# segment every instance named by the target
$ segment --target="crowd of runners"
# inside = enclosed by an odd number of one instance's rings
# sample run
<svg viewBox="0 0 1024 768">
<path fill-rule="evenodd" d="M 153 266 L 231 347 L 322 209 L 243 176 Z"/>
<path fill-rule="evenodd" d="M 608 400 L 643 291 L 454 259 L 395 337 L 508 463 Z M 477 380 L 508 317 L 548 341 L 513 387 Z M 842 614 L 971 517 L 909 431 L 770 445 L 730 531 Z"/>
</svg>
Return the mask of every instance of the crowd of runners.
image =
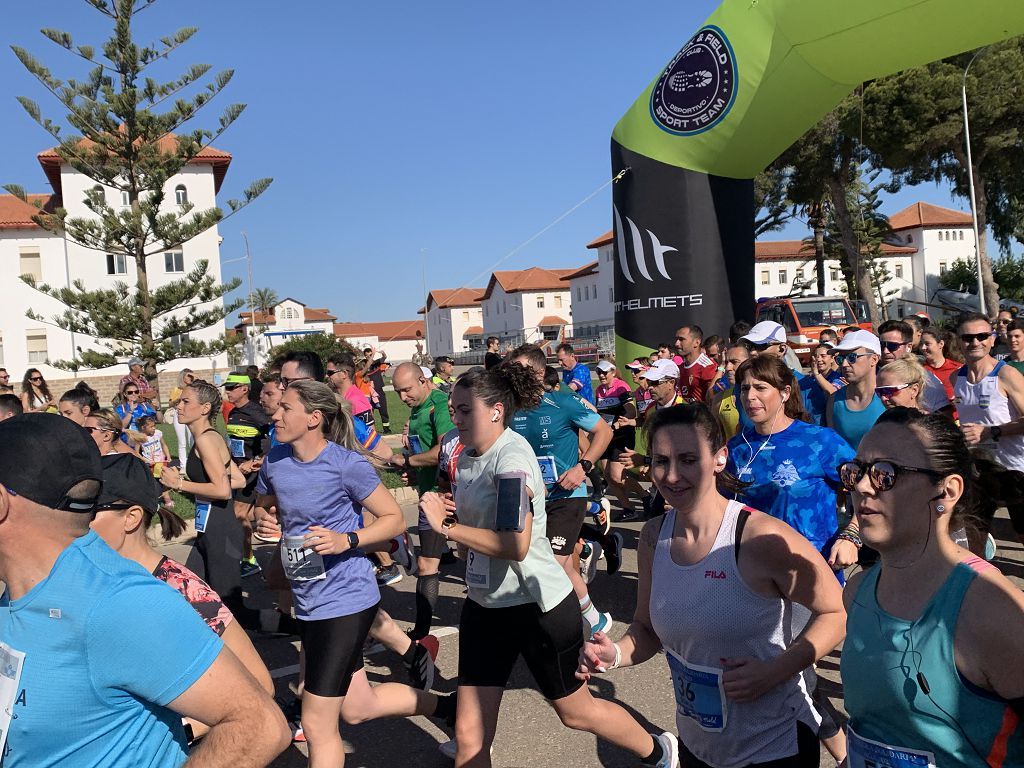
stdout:
<svg viewBox="0 0 1024 768">
<path fill-rule="evenodd" d="M 135 359 L 114 408 L 105 408 L 84 383 L 55 399 L 38 370 L 26 371 L 20 394 L 0 392 L 0 577 L 6 585 L 0 612 L 0 766 L 263 766 L 294 741 L 305 741 L 312 768 L 343 766 L 345 724 L 423 714 L 450 735 L 440 748 L 461 768 L 503 763 L 492 751 L 504 690 L 520 657 L 565 727 L 585 731 L 634 755 L 638 765 L 728 768 L 818 766 L 823 745 L 839 765 L 864 768 L 1024 766 L 1024 596 L 994 565 L 993 517 L 1002 506 L 1024 544 L 1024 323 L 1001 313 L 996 320 L 970 313 L 942 330 L 920 317 L 823 332 L 805 373 L 779 324 L 737 322 L 720 337 L 687 325 L 647 357 L 585 364 L 570 345 L 519 347 L 502 355 L 491 338 L 484 364 L 455 376 L 453 359 L 437 358 L 433 370 L 376 356 L 290 352 L 267 368 L 232 372 L 219 387 L 183 371 L 165 416 L 178 435 L 176 458 L 158 430 L 153 390 Z M 675 700 L 676 720 L 651 733 L 622 702 L 596 695 L 588 681 L 664 654 Z M 439 573 L 445 564 L 464 580 L 455 693 L 434 694 Z M 605 578 L 616 578 L 622 562 L 622 523 L 639 522 L 635 614 L 615 617 L 592 599 L 588 587 L 604 564 Z M 295 700 L 275 700 L 272 679 L 249 634 L 296 635 L 302 643 Z M 169 491 L 194 500 L 196 542 L 186 563 L 175 562 L 153 546 L 185 531 Z M 404 680 L 371 685 L 362 662 L 371 641 L 399 654 L 409 675 Z M 406 632 L 381 607 L 381 590 L 406 577 L 415 578 L 414 621 Z M 815 665 L 839 646 L 846 714 L 842 719 L 818 686 Z M 381 481 L 384 472 L 400 473 L 419 493 L 418 520 L 410 535 L 397 500 Z M 377 432 L 389 432 L 384 373 L 411 414 L 388 441 Z M 259 576 L 276 596 L 274 610 L 246 606 L 243 586 Z M 253 556 L 253 544 L 275 547 L 262 569 Z"/>
</svg>

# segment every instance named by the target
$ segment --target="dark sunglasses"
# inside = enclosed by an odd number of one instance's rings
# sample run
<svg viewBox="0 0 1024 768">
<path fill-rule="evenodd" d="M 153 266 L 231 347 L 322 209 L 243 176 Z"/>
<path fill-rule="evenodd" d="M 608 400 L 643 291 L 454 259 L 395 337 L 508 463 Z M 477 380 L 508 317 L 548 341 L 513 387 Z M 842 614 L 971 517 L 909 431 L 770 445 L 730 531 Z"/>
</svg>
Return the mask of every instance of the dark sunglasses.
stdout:
<svg viewBox="0 0 1024 768">
<path fill-rule="evenodd" d="M 326 369 L 326 372 L 325 370 L 327 376 L 332 376 L 340 372 L 340 370 L 336 369 Z"/>
<path fill-rule="evenodd" d="M 304 380 L 313 380 L 312 377 L 301 376 L 292 378 L 285 377 L 281 376 L 279 380 L 281 389 L 286 389 L 293 383 Z"/>
<path fill-rule="evenodd" d="M 907 345 L 909 342 L 882 341 L 881 344 L 884 349 L 893 352 L 897 351 L 900 348 Z"/>
<path fill-rule="evenodd" d="M 40 381 L 44 381 L 42 376 L 33 376 L 35 377 L 30 377 L 30 381 L 36 382 Z"/>
<path fill-rule="evenodd" d="M 128 395 L 139 394 L 139 390 L 125 390 L 124 394 Z"/>
<path fill-rule="evenodd" d="M 893 488 L 899 474 L 903 472 L 914 472 L 924 474 L 936 479 L 942 479 L 944 475 L 934 470 L 924 468 L 899 465 L 887 460 L 878 460 L 866 463 L 854 459 L 840 464 L 837 469 L 842 487 L 851 492 L 867 472 L 870 484 L 878 491 L 887 491 Z"/>
<path fill-rule="evenodd" d="M 961 341 L 965 344 L 969 344 L 973 341 L 980 343 L 982 343 L 993 335 L 992 331 L 987 332 L 970 334 L 960 334 Z"/>
<path fill-rule="evenodd" d="M 875 387 L 875 394 L 880 398 L 885 399 L 893 397 L 897 393 L 912 385 L 909 383 L 901 383 L 903 384 L 884 386 L 879 386 Z"/>
<path fill-rule="evenodd" d="M 833 356 L 837 364 L 840 365 L 847 363 L 851 365 L 855 364 L 858 358 L 868 356 L 874 353 L 864 353 L 849 352 L 845 353 L 838 353 Z"/>
</svg>

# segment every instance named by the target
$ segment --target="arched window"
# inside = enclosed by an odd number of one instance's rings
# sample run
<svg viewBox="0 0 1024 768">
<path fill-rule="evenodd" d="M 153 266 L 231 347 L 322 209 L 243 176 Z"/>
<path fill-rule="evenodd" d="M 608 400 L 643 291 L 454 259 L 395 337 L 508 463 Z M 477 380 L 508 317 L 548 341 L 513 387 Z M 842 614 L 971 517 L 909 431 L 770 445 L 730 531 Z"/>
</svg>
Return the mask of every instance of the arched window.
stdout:
<svg viewBox="0 0 1024 768">
<path fill-rule="evenodd" d="M 184 185 L 178 185 L 175 189 L 175 196 L 176 204 L 181 205 L 188 203 L 188 196 L 186 188 Z"/>
<path fill-rule="evenodd" d="M 961 242 L 964 238 L 964 234 L 963 230 L 960 230 L 959 233 L 959 239 Z"/>
</svg>

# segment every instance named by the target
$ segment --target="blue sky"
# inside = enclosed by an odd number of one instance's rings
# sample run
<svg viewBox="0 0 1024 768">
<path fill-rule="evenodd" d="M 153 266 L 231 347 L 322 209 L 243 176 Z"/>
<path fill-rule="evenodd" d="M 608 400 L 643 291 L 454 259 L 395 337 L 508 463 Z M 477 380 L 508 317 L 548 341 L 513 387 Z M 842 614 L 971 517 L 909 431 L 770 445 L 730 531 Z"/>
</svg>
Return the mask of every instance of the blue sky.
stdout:
<svg viewBox="0 0 1024 768">
<path fill-rule="evenodd" d="M 235 156 L 221 195 L 222 204 L 257 177 L 272 176 L 275 184 L 251 208 L 221 225 L 224 261 L 244 255 L 241 232 L 247 232 L 254 257 L 255 284 L 315 306 L 329 306 L 341 320 L 372 321 L 411 318 L 422 304 L 424 263 L 428 289 L 485 283 L 474 278 L 608 180 L 610 131 L 623 112 L 713 9 L 718 0 L 647 0 L 638 16 L 607 0 L 502 5 L 454 0 L 442 3 L 386 3 L 163 0 L 137 17 L 136 40 L 148 42 L 184 26 L 199 26 L 195 38 L 155 72 L 170 79 L 195 62 L 237 70 L 230 87 L 198 116 L 197 125 L 213 127 L 223 107 L 235 101 L 249 104 L 245 113 L 215 145 Z M 100 44 L 108 35 L 107 20 L 80 0 L 56 0 L 52 3 L 6 10 L 0 54 L 0 105 L 5 103 L 0 183 L 17 183 L 36 193 L 49 190 L 35 155 L 53 142 L 14 102 L 17 94 L 32 97 L 52 119 L 64 117 L 59 107 L 7 49 L 12 43 L 30 49 L 59 77 L 81 77 L 86 63 L 56 47 L 37 32 L 44 26 L 70 31 L 78 43 Z M 503 264 L 500 268 L 577 267 L 589 261 L 585 244 L 610 228 L 610 188 L 605 190 Z M 885 208 L 890 213 L 918 199 L 966 210 L 966 200 L 952 200 L 945 185 L 901 190 Z M 795 223 L 770 238 L 803 237 L 804 225 Z M 225 265 L 225 274 L 244 276 L 244 262 Z"/>
</svg>

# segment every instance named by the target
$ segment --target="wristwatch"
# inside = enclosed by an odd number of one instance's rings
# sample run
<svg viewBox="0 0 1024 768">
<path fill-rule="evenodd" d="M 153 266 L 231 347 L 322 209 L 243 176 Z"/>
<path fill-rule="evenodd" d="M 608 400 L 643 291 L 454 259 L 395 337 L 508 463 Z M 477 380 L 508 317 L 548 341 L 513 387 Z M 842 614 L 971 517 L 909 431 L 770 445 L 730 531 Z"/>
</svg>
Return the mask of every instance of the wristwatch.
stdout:
<svg viewBox="0 0 1024 768">
<path fill-rule="evenodd" d="M 989 427 L 991 436 L 994 441 L 998 442 L 1001 436 L 1002 432 L 1001 425 L 993 425 Z"/>
<path fill-rule="evenodd" d="M 360 543 L 358 536 L 356 532 L 347 532 L 346 535 L 347 539 L 350 549 L 357 549 Z"/>
<path fill-rule="evenodd" d="M 448 536 L 449 531 L 457 525 L 458 521 L 457 517 L 453 514 L 449 514 L 442 520 L 441 527 L 446 537 Z"/>
<path fill-rule="evenodd" d="M 589 474 L 593 468 L 593 462 L 586 459 L 582 459 L 577 463 L 583 468 L 585 473 Z"/>
</svg>

